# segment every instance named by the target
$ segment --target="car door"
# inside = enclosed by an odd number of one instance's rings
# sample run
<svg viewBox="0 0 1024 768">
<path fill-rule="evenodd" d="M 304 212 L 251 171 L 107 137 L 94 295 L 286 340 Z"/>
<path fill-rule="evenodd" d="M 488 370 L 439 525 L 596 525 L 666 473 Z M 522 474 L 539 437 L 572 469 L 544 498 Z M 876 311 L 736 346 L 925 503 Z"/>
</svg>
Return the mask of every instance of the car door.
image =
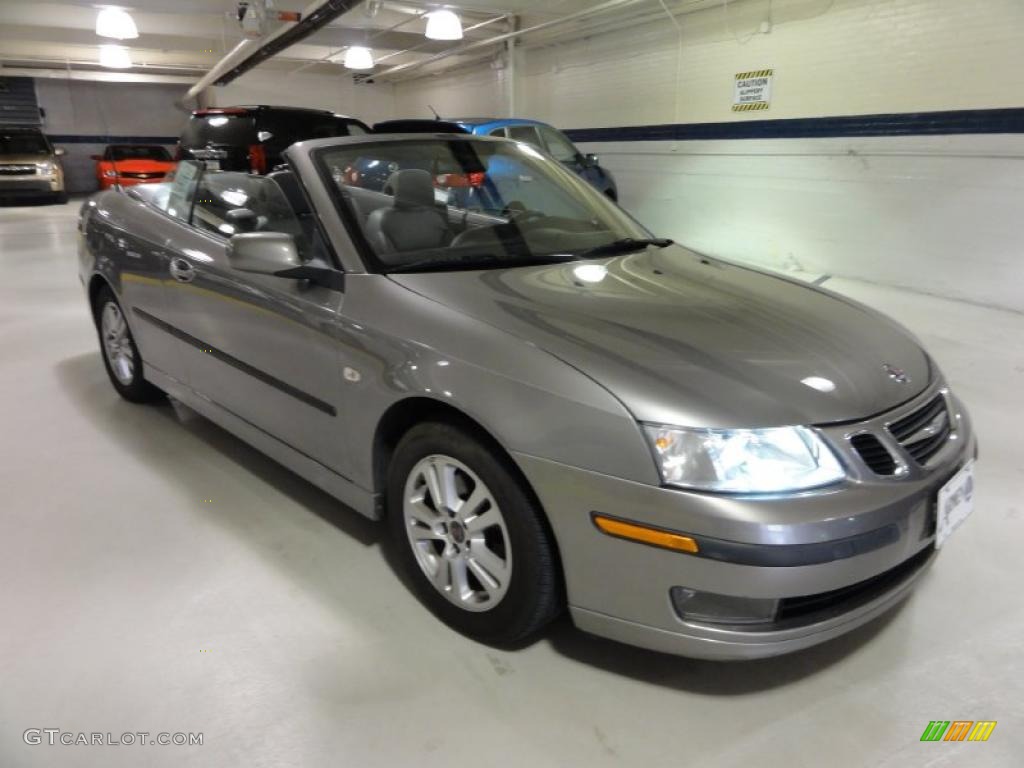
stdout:
<svg viewBox="0 0 1024 768">
<path fill-rule="evenodd" d="M 173 323 L 183 341 L 189 385 L 198 394 L 334 471 L 344 474 L 348 457 L 339 449 L 340 375 L 336 331 L 343 293 L 294 279 L 242 272 L 231 267 L 226 254 L 230 236 L 246 231 L 283 231 L 294 236 L 304 258 L 315 263 L 328 259 L 312 219 L 301 219 L 274 178 L 231 172 L 202 172 L 189 225 L 181 227 L 167 246 L 173 250 L 169 296 Z"/>
<path fill-rule="evenodd" d="M 118 214 L 107 213 L 95 228 L 88 227 L 89 236 L 97 239 L 89 245 L 101 257 L 108 256 L 119 265 L 119 296 L 123 309 L 130 314 L 132 329 L 146 364 L 184 384 L 187 378 L 179 348 L 180 342 L 165 329 L 164 322 L 169 313 L 167 290 L 173 256 L 166 246 L 168 237 L 187 220 L 198 177 L 198 165 L 184 161 L 179 167 L 173 183 L 157 185 L 145 190 L 130 193 L 140 202 L 139 208 L 130 209 L 130 219 L 121 220 Z"/>
</svg>

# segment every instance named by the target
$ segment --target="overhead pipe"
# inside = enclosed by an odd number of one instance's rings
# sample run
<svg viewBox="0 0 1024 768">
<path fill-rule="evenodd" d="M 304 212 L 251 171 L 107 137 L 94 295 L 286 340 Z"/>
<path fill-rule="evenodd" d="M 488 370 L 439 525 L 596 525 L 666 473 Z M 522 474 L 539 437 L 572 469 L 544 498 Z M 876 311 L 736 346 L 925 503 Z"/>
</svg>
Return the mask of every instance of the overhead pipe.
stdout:
<svg viewBox="0 0 1024 768">
<path fill-rule="evenodd" d="M 459 55 L 514 39 L 526 35 L 564 24 L 584 17 L 636 4 L 645 0 L 609 0 L 607 2 L 548 21 L 483 40 L 465 44 L 417 61 L 394 66 L 375 75 L 375 77 L 387 77 L 404 72 L 408 72 L 455 55 Z"/>
<path fill-rule="evenodd" d="M 327 0 L 311 11 L 304 11 L 301 21 L 282 30 L 269 38 L 265 44 L 243 61 L 215 81 L 215 85 L 226 85 L 246 72 L 318 31 L 343 14 L 361 4 L 364 0 Z"/>
<path fill-rule="evenodd" d="M 364 0 L 325 0 L 304 10 L 300 22 L 280 28 L 263 40 L 242 40 L 205 75 L 189 89 L 186 98 L 197 98 L 199 93 L 211 85 L 226 85 L 251 69 L 319 30 L 344 13 L 361 4 Z"/>
<path fill-rule="evenodd" d="M 244 60 L 260 47 L 260 40 L 255 40 L 246 39 L 241 41 L 219 61 L 198 81 L 189 89 L 185 97 L 187 99 L 198 98 L 199 94 L 210 86 L 228 70 Z"/>
</svg>

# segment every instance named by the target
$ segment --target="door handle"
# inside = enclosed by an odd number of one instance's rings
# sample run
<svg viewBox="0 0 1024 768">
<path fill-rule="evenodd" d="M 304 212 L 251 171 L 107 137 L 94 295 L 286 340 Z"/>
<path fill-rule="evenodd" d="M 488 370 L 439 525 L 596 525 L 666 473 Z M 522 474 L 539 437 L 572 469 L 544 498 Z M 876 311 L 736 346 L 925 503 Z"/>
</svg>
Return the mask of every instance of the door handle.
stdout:
<svg viewBox="0 0 1024 768">
<path fill-rule="evenodd" d="M 172 258 L 169 268 L 170 273 L 177 282 L 188 283 L 192 281 L 195 275 L 194 267 L 187 261 L 181 258 Z"/>
</svg>

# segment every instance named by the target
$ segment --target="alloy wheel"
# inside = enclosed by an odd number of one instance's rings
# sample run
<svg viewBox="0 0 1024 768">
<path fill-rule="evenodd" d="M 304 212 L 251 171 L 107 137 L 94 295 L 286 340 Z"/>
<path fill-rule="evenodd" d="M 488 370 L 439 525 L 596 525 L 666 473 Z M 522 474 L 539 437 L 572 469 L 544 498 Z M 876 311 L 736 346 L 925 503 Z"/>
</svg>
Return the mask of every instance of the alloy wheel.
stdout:
<svg viewBox="0 0 1024 768">
<path fill-rule="evenodd" d="M 494 496 L 478 475 L 461 462 L 446 455 L 430 455 L 419 461 L 407 476 L 403 498 L 403 511 L 407 535 L 418 565 L 436 590 L 452 603 L 467 611 L 480 612 L 492 609 L 501 601 L 508 589 L 512 572 L 512 550 L 506 523 Z"/>
<path fill-rule="evenodd" d="M 129 329 L 120 308 L 112 302 L 108 302 L 104 307 L 101 316 L 101 331 L 104 353 L 111 370 L 119 382 L 126 386 L 130 386 L 134 380 L 135 372 L 134 353 Z"/>
</svg>

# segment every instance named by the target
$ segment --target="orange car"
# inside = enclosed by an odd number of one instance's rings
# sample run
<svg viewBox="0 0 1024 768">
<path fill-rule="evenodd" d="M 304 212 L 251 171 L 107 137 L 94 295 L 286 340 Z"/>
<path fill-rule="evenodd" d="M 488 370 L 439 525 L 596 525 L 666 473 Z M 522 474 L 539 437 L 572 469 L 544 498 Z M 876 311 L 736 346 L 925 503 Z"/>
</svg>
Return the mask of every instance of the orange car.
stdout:
<svg viewBox="0 0 1024 768">
<path fill-rule="evenodd" d="M 96 163 L 96 174 L 100 189 L 106 189 L 116 185 L 126 186 L 145 183 L 157 183 L 163 181 L 165 176 L 177 165 L 164 147 L 152 145 L 111 145 L 106 147 L 104 154 L 92 156 Z"/>
</svg>

